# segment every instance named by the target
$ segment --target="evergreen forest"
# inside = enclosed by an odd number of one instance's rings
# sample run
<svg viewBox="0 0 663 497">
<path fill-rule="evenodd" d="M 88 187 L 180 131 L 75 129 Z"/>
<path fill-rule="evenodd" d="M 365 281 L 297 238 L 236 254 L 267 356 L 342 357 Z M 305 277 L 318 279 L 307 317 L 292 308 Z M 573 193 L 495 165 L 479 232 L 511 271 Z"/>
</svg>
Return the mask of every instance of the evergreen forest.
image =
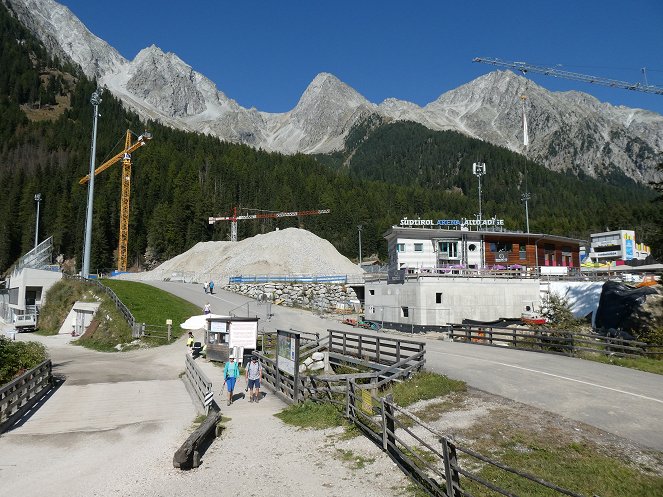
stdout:
<svg viewBox="0 0 663 497">
<path fill-rule="evenodd" d="M 153 139 L 134 153 L 129 234 L 129 266 L 143 267 L 146 254 L 157 262 L 173 257 L 201 241 L 230 239 L 230 223 L 209 224 L 208 217 L 231 214 L 233 207 L 280 211 L 330 208 L 332 214 L 264 221 L 242 221 L 237 225 L 240 239 L 278 228 L 301 226 L 332 242 L 340 252 L 355 260 L 358 255 L 358 225 L 362 225 L 362 253 L 386 256 L 385 231 L 403 218 L 472 218 L 478 211 L 477 179 L 472 174 L 472 162 L 486 162 L 488 172 L 482 179 L 483 216 L 503 218 L 508 229 L 525 230 L 525 212 L 520 195 L 529 190 L 529 230 L 586 239 L 591 232 L 623 228 L 636 230 L 638 241 L 653 242 L 658 235 L 659 206 L 654 189 L 615 176 L 599 180 L 551 171 L 508 150 L 452 132 L 435 132 L 413 123 L 387 123 L 370 118 L 350 132 L 345 152 L 321 156 L 271 154 L 209 136 L 175 130 L 154 122 L 143 122 L 106 91 L 102 96 L 97 138 L 97 166 L 123 149 L 126 130 L 152 132 Z M 39 239 L 53 236 L 55 253 L 76 261 L 76 270 L 80 270 L 88 189 L 78 181 L 89 172 L 93 116 L 90 98 L 97 86 L 76 68 L 49 56 L 41 44 L 8 13 L 4 4 L 0 4 L 0 259 L 0 272 L 4 272 L 23 254 L 34 246 L 36 213 L 35 194 L 41 193 Z M 116 164 L 96 177 L 95 184 L 91 271 L 115 269 L 119 224 L 121 164 Z"/>
</svg>

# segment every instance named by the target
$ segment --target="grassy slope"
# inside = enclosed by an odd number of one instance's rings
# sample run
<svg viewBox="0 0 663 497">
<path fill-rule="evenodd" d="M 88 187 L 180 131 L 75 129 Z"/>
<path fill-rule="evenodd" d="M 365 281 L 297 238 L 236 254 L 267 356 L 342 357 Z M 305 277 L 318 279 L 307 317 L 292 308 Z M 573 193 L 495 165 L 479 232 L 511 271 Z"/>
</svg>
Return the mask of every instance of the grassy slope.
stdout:
<svg viewBox="0 0 663 497">
<path fill-rule="evenodd" d="M 192 316 L 200 314 L 200 309 L 195 305 L 185 300 L 164 291 L 143 283 L 137 282 L 103 279 L 101 283 L 112 289 L 129 309 L 137 321 L 155 325 L 165 325 L 167 319 L 171 319 L 173 324 L 173 335 L 176 339 L 183 333 L 179 325 Z"/>
<path fill-rule="evenodd" d="M 63 280 L 52 287 L 48 294 L 40 318 L 39 333 L 47 335 L 57 334 L 61 325 L 76 301 L 100 302 L 101 306 L 95 317 L 98 327 L 91 336 L 85 335 L 75 343 L 100 351 L 115 351 L 118 344 L 127 344 L 133 341 L 131 330 L 111 299 L 96 286 L 79 281 Z M 179 325 L 191 316 L 199 313 L 197 306 L 156 288 L 141 283 L 110 280 L 102 280 L 103 284 L 111 288 L 139 322 L 165 326 L 166 319 L 173 319 L 173 338 L 177 339 L 183 333 Z M 146 340 L 141 345 L 152 346 L 166 344 L 163 340 Z"/>
</svg>

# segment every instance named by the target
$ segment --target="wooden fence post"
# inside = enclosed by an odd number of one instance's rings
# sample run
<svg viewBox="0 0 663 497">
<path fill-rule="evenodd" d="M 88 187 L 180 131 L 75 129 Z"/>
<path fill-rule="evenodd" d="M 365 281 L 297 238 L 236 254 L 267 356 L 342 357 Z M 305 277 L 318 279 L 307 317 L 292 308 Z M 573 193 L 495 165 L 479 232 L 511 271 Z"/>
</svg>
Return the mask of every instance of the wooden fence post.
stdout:
<svg viewBox="0 0 663 497">
<path fill-rule="evenodd" d="M 388 450 L 387 435 L 387 430 L 385 406 L 385 400 L 382 396 L 380 400 L 381 402 L 381 407 L 382 429 L 382 438 L 383 450 L 386 451 Z"/>
<path fill-rule="evenodd" d="M 167 339 L 169 343 L 171 341 L 172 331 L 172 321 L 171 319 L 167 319 L 166 321 L 167 327 Z"/>
<path fill-rule="evenodd" d="M 386 434 L 387 442 L 391 444 L 391 448 L 387 444 L 387 453 L 396 453 L 395 425 L 394 416 L 393 399 L 393 395 L 389 394 L 384 400 L 384 412 L 385 420 Z"/>
<path fill-rule="evenodd" d="M 440 439 L 442 445 L 444 462 L 446 487 L 447 491 L 447 497 L 461 497 L 460 488 L 460 483 L 459 474 L 456 468 L 458 463 L 456 451 L 454 444 L 445 437 Z"/>
<path fill-rule="evenodd" d="M 351 395 L 351 391 L 352 385 L 349 378 L 346 378 L 346 418 L 350 419 L 350 409 Z"/>
</svg>

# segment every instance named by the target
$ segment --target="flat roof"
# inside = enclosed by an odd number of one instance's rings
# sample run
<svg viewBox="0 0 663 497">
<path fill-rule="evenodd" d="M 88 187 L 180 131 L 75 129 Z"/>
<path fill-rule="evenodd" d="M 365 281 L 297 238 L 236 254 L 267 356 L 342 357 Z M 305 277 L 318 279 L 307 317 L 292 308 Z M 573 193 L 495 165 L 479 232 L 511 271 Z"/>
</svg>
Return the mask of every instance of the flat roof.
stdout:
<svg viewBox="0 0 663 497">
<path fill-rule="evenodd" d="M 456 237 L 463 235 L 488 236 L 498 238 L 521 238 L 534 239 L 535 241 L 546 240 L 577 244 L 586 244 L 587 240 L 578 239 L 557 235 L 538 233 L 531 233 L 507 231 L 494 231 L 456 230 L 452 230 L 437 228 L 421 228 L 409 227 L 393 226 L 382 235 L 386 239 L 396 237 L 400 235 L 418 235 L 422 238 L 428 239 L 437 238 L 441 236 Z"/>
</svg>

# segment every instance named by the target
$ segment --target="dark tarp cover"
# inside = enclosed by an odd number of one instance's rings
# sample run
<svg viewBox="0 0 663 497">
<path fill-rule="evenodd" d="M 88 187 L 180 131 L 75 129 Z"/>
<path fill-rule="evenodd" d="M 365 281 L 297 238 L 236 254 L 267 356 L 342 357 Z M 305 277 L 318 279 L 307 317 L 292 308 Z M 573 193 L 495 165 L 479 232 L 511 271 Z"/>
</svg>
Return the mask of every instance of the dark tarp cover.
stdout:
<svg viewBox="0 0 663 497">
<path fill-rule="evenodd" d="M 658 292 L 652 287 L 633 288 L 621 283 L 612 281 L 608 281 L 603 286 L 596 315 L 595 324 L 596 331 L 601 334 L 615 335 L 615 330 L 622 330 L 628 333 L 633 331 L 638 325 L 633 318 L 634 312 L 645 303 L 647 295 L 657 294 Z M 623 338 L 629 338 L 624 335 Z"/>
</svg>

